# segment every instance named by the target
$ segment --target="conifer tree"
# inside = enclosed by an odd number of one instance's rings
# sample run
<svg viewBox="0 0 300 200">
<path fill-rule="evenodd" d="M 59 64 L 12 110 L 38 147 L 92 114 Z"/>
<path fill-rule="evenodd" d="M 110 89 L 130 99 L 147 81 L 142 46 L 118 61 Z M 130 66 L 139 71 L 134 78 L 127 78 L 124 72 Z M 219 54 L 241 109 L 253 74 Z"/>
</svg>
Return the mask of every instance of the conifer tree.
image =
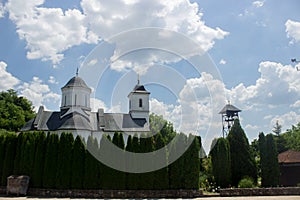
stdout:
<svg viewBox="0 0 300 200">
<path fill-rule="evenodd" d="M 251 152 L 247 137 L 246 136 L 240 124 L 238 119 L 234 120 L 234 124 L 230 130 L 228 135 L 227 138 L 229 142 L 230 146 L 231 164 L 232 185 L 237 186 L 239 181 L 244 177 L 248 177 L 252 178 L 255 183 L 257 180 L 257 172 L 256 165 L 254 157 Z"/>
<path fill-rule="evenodd" d="M 45 155 L 46 136 L 44 132 L 36 132 L 36 150 L 34 155 L 33 174 L 30 180 L 32 183 L 32 187 L 36 188 L 40 188 L 42 187 L 43 169 L 44 169 Z"/>
<path fill-rule="evenodd" d="M 85 148 L 82 140 L 80 136 L 78 135 L 75 140 L 74 143 L 72 157 L 72 164 L 71 183 L 71 188 L 76 189 L 82 189 L 83 187 L 83 183 L 82 179 L 84 175 L 84 170 L 85 152 Z"/>
<path fill-rule="evenodd" d="M 263 133 L 259 133 L 259 141 L 260 159 L 261 171 L 262 183 L 262 187 L 271 187 L 278 186 L 279 182 L 279 174 L 278 155 L 277 150 L 274 139 L 273 140 L 273 135 L 269 134 L 265 137 Z"/>
<path fill-rule="evenodd" d="M 3 163 L 5 156 L 6 147 L 6 143 L 5 136 L 1 134 L 0 135 L 0 161 L 1 159 L 0 166 L 0 177 L 2 177 L 3 171 L 4 161 Z M 2 181 L 0 178 L 0 186 L 3 186 L 5 185 L 2 185 Z"/>
<path fill-rule="evenodd" d="M 16 135 L 10 134 L 6 136 L 6 140 L 5 141 L 6 143 L 5 154 L 3 162 L 3 167 L 2 180 L 2 184 L 0 185 L 6 185 L 7 179 L 7 177 L 13 174 L 14 164 L 15 153 L 17 141 L 17 139 Z"/>
<path fill-rule="evenodd" d="M 164 157 L 163 163 L 165 163 L 165 167 L 162 168 L 158 170 L 154 171 L 153 189 L 167 189 L 169 186 L 169 179 L 168 168 L 167 149 L 163 138 L 160 132 L 154 136 L 154 144 L 155 142 L 154 149 L 155 151 L 160 150 L 162 150 L 163 151 L 165 156 Z"/>
<path fill-rule="evenodd" d="M 98 174 L 98 162 L 94 156 L 93 156 L 89 150 L 90 149 L 94 148 L 98 148 L 97 141 L 91 136 L 89 136 L 87 142 L 87 148 L 85 154 L 85 161 L 84 168 L 85 166 L 83 182 L 83 187 L 86 189 L 97 189 L 98 185 L 98 181 L 97 180 L 99 175 Z"/>
<path fill-rule="evenodd" d="M 187 173 L 185 174 L 184 179 L 184 188 L 187 189 L 199 189 L 200 161 L 199 155 L 200 151 L 200 145 L 198 139 L 194 136 L 190 134 L 188 138 L 190 146 L 188 148 L 185 153 L 185 168 Z"/>
<path fill-rule="evenodd" d="M 57 159 L 58 160 L 57 164 L 56 183 L 56 188 L 62 189 L 66 189 L 70 188 L 71 175 L 72 169 L 72 150 L 74 141 L 73 134 L 69 133 L 65 133 L 63 132 L 60 137 L 58 148 L 58 152 Z"/>
<path fill-rule="evenodd" d="M 43 175 L 43 187 L 46 188 L 55 188 L 56 180 L 57 159 L 58 148 L 59 138 L 57 134 L 52 134 L 48 133 L 48 135 L 46 139 L 46 144 L 45 159 Z"/>
<path fill-rule="evenodd" d="M 229 144 L 227 140 L 223 138 L 219 138 L 216 142 L 210 153 L 212 162 L 212 168 L 213 174 L 216 184 L 222 188 L 228 187 L 230 185 L 231 181 L 231 166 L 230 153 L 230 149 Z"/>
<path fill-rule="evenodd" d="M 185 153 L 178 158 L 178 159 L 169 165 L 169 185 L 170 189 L 181 189 L 183 188 L 184 180 L 184 175 L 186 172 L 184 171 L 184 167 Z M 172 142 L 171 148 L 170 152 L 177 155 L 178 154 L 181 152 L 185 152 L 186 146 L 186 135 L 185 135 L 182 133 L 180 133 Z"/>
</svg>

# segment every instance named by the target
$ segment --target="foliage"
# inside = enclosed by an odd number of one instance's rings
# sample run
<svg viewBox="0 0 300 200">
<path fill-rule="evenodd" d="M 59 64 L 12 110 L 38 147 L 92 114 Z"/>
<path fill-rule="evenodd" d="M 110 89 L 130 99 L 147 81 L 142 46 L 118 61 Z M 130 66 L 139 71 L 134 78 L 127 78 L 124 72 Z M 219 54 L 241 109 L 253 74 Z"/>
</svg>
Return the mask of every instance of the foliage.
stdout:
<svg viewBox="0 0 300 200">
<path fill-rule="evenodd" d="M 1 185 L 6 185 L 6 180 L 8 176 L 12 175 L 14 167 L 14 161 L 17 141 L 17 136 L 12 134 L 10 134 L 6 136 L 5 141 L 5 151 L 3 163 L 2 174 Z"/>
<path fill-rule="evenodd" d="M 77 136 L 75 139 L 73 149 L 72 160 L 72 164 L 71 183 L 71 188 L 74 189 L 79 189 L 83 188 L 83 181 L 84 171 L 85 153 L 85 148 L 82 140 L 80 136 Z"/>
<path fill-rule="evenodd" d="M 263 133 L 259 133 L 259 141 L 260 159 L 261 173 L 262 183 L 262 187 L 272 187 L 279 185 L 279 166 L 277 157 L 278 157 L 277 149 L 272 134 L 269 134 L 265 137 Z"/>
<path fill-rule="evenodd" d="M 56 178 L 57 160 L 58 150 L 59 138 L 57 134 L 50 134 L 48 133 L 46 140 L 46 144 L 45 159 L 43 177 L 43 187 L 46 188 L 55 188 L 56 184 Z"/>
<path fill-rule="evenodd" d="M 272 131 L 273 131 L 278 137 L 281 132 L 282 125 L 280 125 L 278 121 L 277 119 L 275 126 L 274 126 Z"/>
<path fill-rule="evenodd" d="M 98 162 L 99 162 L 91 153 L 88 149 L 98 149 L 98 143 L 97 139 L 92 137 L 93 136 L 89 136 L 87 142 L 87 148 L 85 151 L 85 157 L 84 170 L 83 183 L 83 187 L 86 189 L 97 189 L 99 185 L 98 184 L 99 173 Z"/>
<path fill-rule="evenodd" d="M 0 128 L 12 131 L 18 131 L 23 125 L 24 127 L 25 122 L 31 119 L 35 116 L 33 109 L 32 103 L 24 97 L 18 97 L 17 92 L 11 89 L 9 90 L 0 92 Z"/>
<path fill-rule="evenodd" d="M 45 158 L 45 153 L 46 147 L 45 149 L 46 140 L 46 136 L 44 132 L 36 132 L 31 134 L 35 135 L 36 145 L 35 153 L 34 154 L 34 158 L 33 173 L 31 178 L 32 186 L 36 188 L 40 188 L 42 187 L 43 173 Z"/>
<path fill-rule="evenodd" d="M 73 135 L 70 133 L 65 133 L 63 132 L 60 137 L 59 143 L 58 146 L 57 162 L 56 181 L 56 188 L 63 189 L 71 188 L 70 187 L 71 176 L 72 166 L 72 151 L 74 140 Z"/>
<path fill-rule="evenodd" d="M 227 137 L 230 146 L 231 164 L 232 185 L 237 186 L 239 181 L 240 180 L 244 177 L 247 176 L 251 177 L 256 183 L 257 177 L 257 172 L 255 160 L 250 148 L 247 137 L 246 136 L 240 124 L 238 119 L 236 119 Z"/>
<path fill-rule="evenodd" d="M 254 188 L 255 186 L 255 184 L 252 178 L 248 177 L 244 177 L 246 178 L 243 178 L 239 181 L 238 186 L 240 188 Z"/>
<path fill-rule="evenodd" d="M 290 149 L 291 150 L 300 151 L 300 121 L 297 125 L 293 125 L 291 129 L 289 129 L 285 132 L 281 134 L 274 137 L 275 142 L 277 147 L 278 153 L 281 153 Z"/>
<path fill-rule="evenodd" d="M 228 141 L 224 138 L 221 138 L 217 139 L 216 143 L 213 148 L 212 148 L 210 153 L 212 161 L 212 168 L 214 179 L 217 185 L 221 187 L 222 188 L 228 187 L 230 185 L 231 181 L 231 168 L 230 151 L 230 147 Z"/>
</svg>

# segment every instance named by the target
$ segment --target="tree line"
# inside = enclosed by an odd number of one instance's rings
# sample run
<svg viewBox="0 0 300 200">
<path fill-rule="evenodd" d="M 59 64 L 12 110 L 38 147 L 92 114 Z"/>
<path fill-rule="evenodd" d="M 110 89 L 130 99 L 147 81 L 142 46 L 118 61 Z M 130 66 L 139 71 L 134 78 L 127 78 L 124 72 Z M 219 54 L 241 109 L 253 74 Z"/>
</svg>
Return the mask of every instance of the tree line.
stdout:
<svg viewBox="0 0 300 200">
<path fill-rule="evenodd" d="M 240 125 L 239 121 L 237 119 L 230 130 L 227 138 L 218 138 L 213 141 L 210 155 L 213 177 L 212 175 L 211 181 L 215 183 L 215 185 L 224 188 L 233 186 L 236 187 L 243 187 L 239 184 L 246 179 L 253 183 L 249 186 L 253 187 L 258 184 L 258 177 L 260 177 L 260 185 L 263 187 L 275 187 L 279 185 L 279 175 L 278 152 L 275 138 L 276 136 L 269 134 L 265 136 L 263 132 L 259 134 L 259 139 L 250 145 L 244 131 Z"/>
<path fill-rule="evenodd" d="M 200 137 L 188 136 L 180 133 L 177 142 L 183 142 L 182 145 L 186 145 L 188 140 L 193 140 L 191 144 L 179 159 L 163 168 L 152 172 L 142 173 L 129 173 L 116 170 L 109 167 L 100 162 L 88 151 L 87 146 L 91 146 L 99 152 L 97 153 L 105 152 L 103 142 L 110 141 L 120 149 L 137 153 L 150 152 L 158 149 L 165 148 L 166 161 L 168 161 L 168 149 L 166 149 L 165 139 L 160 132 L 154 136 L 146 137 L 129 136 L 125 145 L 123 133 L 114 133 L 112 138 L 108 135 L 104 135 L 100 141 L 90 136 L 86 142 L 78 135 L 75 139 L 71 133 L 53 134 L 46 134 L 43 132 L 26 132 L 18 134 L 0 134 L 0 162 L 1 185 L 6 186 L 7 177 L 11 175 L 26 175 L 30 176 L 30 186 L 36 188 L 79 189 L 183 189 L 199 189 L 199 178 L 200 162 L 199 153 L 201 145 L 201 141 Z M 166 126 L 162 132 L 171 127 Z M 103 140 L 104 136 L 107 140 Z"/>
</svg>

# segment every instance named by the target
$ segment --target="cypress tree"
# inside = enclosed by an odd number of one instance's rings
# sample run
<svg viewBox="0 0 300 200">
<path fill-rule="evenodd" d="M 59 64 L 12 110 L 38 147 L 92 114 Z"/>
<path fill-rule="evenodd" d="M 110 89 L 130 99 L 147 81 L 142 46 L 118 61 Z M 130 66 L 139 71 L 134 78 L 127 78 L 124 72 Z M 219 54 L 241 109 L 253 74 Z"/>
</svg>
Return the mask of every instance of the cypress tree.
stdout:
<svg viewBox="0 0 300 200">
<path fill-rule="evenodd" d="M 200 176 L 199 178 L 200 172 L 200 160 L 199 156 L 200 150 L 200 145 L 198 139 L 194 136 L 190 134 L 188 138 L 190 145 L 188 148 L 186 152 L 185 163 L 185 169 L 186 167 L 188 173 L 184 175 L 186 176 L 184 178 L 185 182 L 185 189 L 199 189 L 199 182 Z"/>
<path fill-rule="evenodd" d="M 4 161 L 3 163 L 5 157 L 6 143 L 5 136 L 0 134 L 0 162 L 1 160 L 0 165 L 0 185 L 3 186 L 5 185 L 2 185 L 2 179 L 1 181 L 3 172 Z"/>
<path fill-rule="evenodd" d="M 127 189 L 131 189 L 133 187 L 132 184 L 131 178 L 132 174 L 133 173 L 125 173 L 125 188 Z M 125 149 L 125 151 L 129 152 L 133 152 L 132 143 L 132 137 L 130 134 L 127 139 L 127 143 Z M 127 165 L 126 168 L 130 167 L 129 166 L 129 160 L 126 160 L 125 163 Z"/>
<path fill-rule="evenodd" d="M 97 189 L 98 185 L 98 181 L 97 180 L 99 175 L 98 174 L 98 162 L 95 157 L 91 154 L 88 149 L 94 148 L 98 148 L 97 141 L 91 136 L 89 136 L 87 142 L 87 148 L 85 154 L 85 162 L 84 166 L 85 168 L 84 172 L 83 187 L 86 189 Z"/>
<path fill-rule="evenodd" d="M 43 169 L 44 169 L 45 155 L 46 136 L 44 132 L 36 132 L 36 149 L 34 157 L 33 172 L 32 176 L 30 179 L 31 183 L 32 181 L 32 186 L 35 188 L 40 188 L 42 187 Z"/>
<path fill-rule="evenodd" d="M 251 153 L 250 148 L 247 137 L 246 136 L 243 129 L 242 129 L 238 119 L 236 119 L 227 137 L 228 140 L 230 145 L 231 165 L 232 185 L 237 186 L 239 181 L 244 177 L 248 177 L 252 178 L 255 183 L 257 180 L 257 172 L 256 165 L 254 157 Z"/>
<path fill-rule="evenodd" d="M 30 176 L 28 177 L 32 177 L 34 161 L 35 149 L 35 138 L 34 134 L 30 133 L 27 133 L 25 138 L 24 139 L 22 147 L 23 148 L 22 152 L 21 163 L 22 168 L 21 169 L 21 173 Z"/>
<path fill-rule="evenodd" d="M 140 176 L 139 180 L 139 184 L 141 189 L 145 189 L 150 190 L 148 189 L 153 189 L 154 172 L 148 172 L 139 174 Z M 152 137 L 147 137 L 147 135 L 143 134 L 142 135 L 140 138 L 140 148 L 139 146 L 140 152 L 138 153 L 145 153 L 152 152 L 153 150 L 153 148 Z"/>
<path fill-rule="evenodd" d="M 62 189 L 66 189 L 70 188 L 71 175 L 72 167 L 72 151 L 74 140 L 73 134 L 69 133 L 65 133 L 63 132 L 60 137 L 58 148 L 58 153 L 57 158 L 58 162 L 57 164 L 56 183 L 56 188 Z"/>
<path fill-rule="evenodd" d="M 164 140 L 162 136 L 159 131 L 154 137 L 154 141 L 155 145 L 154 146 L 154 150 L 158 150 L 163 148 L 164 155 L 165 155 L 164 159 L 166 160 L 162 161 L 165 163 L 165 167 L 164 167 L 161 169 L 154 171 L 153 189 L 167 189 L 169 186 L 169 181 L 168 168 L 167 149 Z M 166 135 L 169 133 L 165 133 Z"/>
<path fill-rule="evenodd" d="M 114 188 L 114 182 L 112 181 L 112 177 L 113 169 L 112 169 L 104 164 L 101 163 L 100 165 L 100 169 L 101 181 L 102 189 L 110 189 Z M 103 135 L 100 141 L 100 147 L 99 152 L 101 157 L 106 157 L 108 160 L 108 157 L 111 157 L 111 153 L 109 150 L 108 146 L 111 141 L 111 139 L 109 135 Z"/>
<path fill-rule="evenodd" d="M 21 132 L 17 137 L 17 142 L 15 155 L 14 166 L 14 172 L 12 172 L 16 175 L 21 174 L 23 173 L 21 171 L 23 166 L 19 166 L 22 165 L 22 156 L 24 148 L 25 140 L 25 134 Z"/>
<path fill-rule="evenodd" d="M 45 145 L 45 156 L 43 174 L 43 180 L 42 184 L 43 188 L 54 188 L 55 184 L 54 179 L 55 181 L 56 175 L 53 171 L 53 167 L 56 171 L 57 157 L 57 148 L 58 140 L 57 136 L 54 136 L 57 134 L 52 134 L 48 133 L 46 138 Z M 56 140 L 56 139 L 57 139 L 57 143 Z"/>
<path fill-rule="evenodd" d="M 184 168 L 184 159 L 185 161 L 184 155 L 185 153 L 178 158 L 178 159 L 169 165 L 169 185 L 170 189 L 182 189 L 184 185 L 184 174 L 186 174 L 186 172 Z M 180 133 L 175 140 L 171 141 L 174 143 L 172 143 L 170 152 L 174 153 L 172 154 L 176 154 L 180 153 L 177 151 L 185 151 L 186 147 L 186 135 L 185 135 L 182 133 Z"/>
<path fill-rule="evenodd" d="M 43 187 L 46 188 L 55 188 L 57 163 L 57 158 L 58 148 L 59 138 L 57 134 L 52 134 L 48 133 L 48 135 L 46 139 L 46 144 L 45 159 L 43 175 Z"/>
<path fill-rule="evenodd" d="M 216 184 L 222 188 L 225 188 L 229 186 L 231 182 L 231 166 L 230 153 L 230 149 L 229 144 L 227 140 L 223 138 L 219 138 L 216 142 L 210 153 L 212 162 L 212 168 L 213 174 Z"/>
<path fill-rule="evenodd" d="M 7 181 L 7 177 L 13 174 L 14 170 L 14 163 L 15 153 L 16 149 L 17 139 L 16 135 L 10 134 L 6 136 L 6 141 L 5 139 L 6 145 L 5 155 L 4 157 L 3 166 L 2 181 L 2 185 L 6 185 Z"/>
<path fill-rule="evenodd" d="M 269 134 L 265 137 L 263 133 L 259 133 L 259 141 L 260 159 L 261 171 L 262 183 L 262 187 L 273 187 L 278 185 L 279 183 L 279 174 L 278 155 L 277 150 L 274 139 L 273 140 L 273 135 Z"/>
<path fill-rule="evenodd" d="M 128 173 L 127 178 L 127 187 L 129 187 L 129 189 L 141 189 L 141 186 L 139 184 L 139 178 L 140 174 L 134 173 Z M 139 153 L 140 152 L 140 148 L 139 139 L 137 135 L 136 134 L 132 137 L 131 144 L 131 149 L 128 150 L 135 153 Z M 137 165 L 138 165 L 137 161 L 134 159 L 129 162 L 134 162 L 130 164 Z"/>
<path fill-rule="evenodd" d="M 82 140 L 80 136 L 77 136 L 74 142 L 72 157 L 72 164 L 71 183 L 71 188 L 76 189 L 82 189 L 83 187 L 83 183 L 82 178 L 84 175 L 84 170 L 85 152 L 85 148 Z"/>
</svg>

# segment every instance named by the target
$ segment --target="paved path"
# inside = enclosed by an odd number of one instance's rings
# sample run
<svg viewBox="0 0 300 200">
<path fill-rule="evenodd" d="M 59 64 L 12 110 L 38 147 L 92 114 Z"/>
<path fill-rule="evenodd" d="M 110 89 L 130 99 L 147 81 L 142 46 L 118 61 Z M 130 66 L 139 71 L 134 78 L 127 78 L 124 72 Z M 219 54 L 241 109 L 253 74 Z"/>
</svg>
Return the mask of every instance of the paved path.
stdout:
<svg viewBox="0 0 300 200">
<path fill-rule="evenodd" d="M 255 197 L 251 196 L 249 197 L 212 197 L 198 198 L 194 200 L 300 200 L 300 196 L 261 196 Z M 36 198 L 30 198 L 22 197 L 14 198 L 0 197 L 1 200 L 45 200 L 45 198 L 40 198 L 42 199 Z M 46 198 L 46 200 L 55 200 L 53 199 L 60 200 L 71 200 L 68 198 L 62 199 L 50 198 Z"/>
</svg>

